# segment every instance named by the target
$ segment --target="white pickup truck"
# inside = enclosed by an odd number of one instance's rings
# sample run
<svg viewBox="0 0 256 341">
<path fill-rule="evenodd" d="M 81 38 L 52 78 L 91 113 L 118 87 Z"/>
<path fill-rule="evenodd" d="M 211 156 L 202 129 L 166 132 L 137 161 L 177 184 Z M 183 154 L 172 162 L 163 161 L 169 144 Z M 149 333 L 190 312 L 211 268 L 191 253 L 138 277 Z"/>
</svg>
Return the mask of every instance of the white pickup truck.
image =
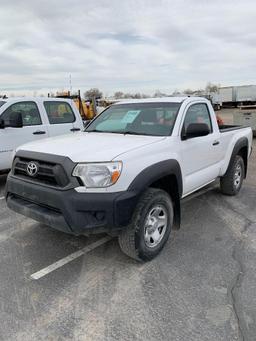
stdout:
<svg viewBox="0 0 256 341">
<path fill-rule="evenodd" d="M 22 145 L 28 142 L 35 141 L 44 138 L 83 130 L 83 123 L 81 117 L 72 100 L 48 98 L 23 97 L 25 98 L 10 98 L 5 100 L 0 99 L 0 174 L 8 171 L 11 167 L 14 152 L 18 146 Z"/>
<path fill-rule="evenodd" d="M 43 142 L 37 142 L 18 148 L 6 186 L 6 198 L 8 207 L 15 211 L 54 228 L 73 234 L 86 234 L 104 232 L 118 236 L 121 249 L 129 256 L 142 261 L 150 260 L 158 254 L 166 242 L 172 229 L 178 229 L 180 225 L 180 200 L 219 178 L 221 191 L 228 195 L 238 194 L 247 172 L 247 165 L 252 146 L 252 132 L 250 128 L 234 126 L 218 126 L 215 114 L 209 101 L 203 98 L 183 97 L 168 98 L 140 100 L 115 104 L 105 110 L 88 125 L 85 131 L 75 135 L 49 139 Z"/>
</svg>

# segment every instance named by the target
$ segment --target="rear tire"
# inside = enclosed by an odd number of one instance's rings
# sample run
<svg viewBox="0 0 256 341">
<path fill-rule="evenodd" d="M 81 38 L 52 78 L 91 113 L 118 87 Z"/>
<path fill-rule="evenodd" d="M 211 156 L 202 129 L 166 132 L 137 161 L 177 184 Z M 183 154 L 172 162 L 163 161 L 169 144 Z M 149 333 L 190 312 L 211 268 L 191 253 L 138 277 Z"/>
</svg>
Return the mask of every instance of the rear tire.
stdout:
<svg viewBox="0 0 256 341">
<path fill-rule="evenodd" d="M 229 167 L 225 175 L 220 180 L 220 184 L 221 192 L 224 194 L 228 195 L 233 196 L 238 194 L 241 188 L 243 182 L 245 171 L 244 163 L 243 159 L 240 155 L 236 155 L 232 163 Z"/>
<path fill-rule="evenodd" d="M 173 205 L 170 196 L 163 190 L 153 188 L 149 188 L 142 196 L 135 210 L 131 223 L 120 234 L 118 239 L 121 250 L 130 257 L 139 261 L 147 261 L 151 260 L 159 254 L 167 241 L 173 224 Z"/>
</svg>

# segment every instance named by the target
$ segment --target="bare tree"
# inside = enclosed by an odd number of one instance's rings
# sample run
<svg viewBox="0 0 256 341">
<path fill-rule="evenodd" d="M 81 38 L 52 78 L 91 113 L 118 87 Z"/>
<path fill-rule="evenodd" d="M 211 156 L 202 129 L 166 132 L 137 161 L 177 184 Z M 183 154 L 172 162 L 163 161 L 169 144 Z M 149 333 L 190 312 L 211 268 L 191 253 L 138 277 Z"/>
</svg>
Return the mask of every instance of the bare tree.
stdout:
<svg viewBox="0 0 256 341">
<path fill-rule="evenodd" d="M 153 97 L 157 98 L 158 97 L 165 97 L 166 95 L 167 94 L 163 93 L 158 89 L 159 90 L 156 90 L 153 96 Z"/>
<path fill-rule="evenodd" d="M 116 99 L 120 99 L 124 97 L 124 93 L 120 91 L 118 91 L 114 93 L 114 98 Z"/>
<path fill-rule="evenodd" d="M 143 99 L 148 98 L 150 97 L 150 96 L 142 93 L 141 96 L 141 98 L 145 98 Z"/>
<path fill-rule="evenodd" d="M 177 89 L 175 89 L 172 94 L 174 96 L 182 95 L 181 94 L 181 92 Z"/>
<path fill-rule="evenodd" d="M 130 93 L 124 93 L 123 98 L 127 99 L 128 98 L 132 98 L 133 95 Z"/>
<path fill-rule="evenodd" d="M 148 98 L 149 96 L 145 94 L 141 93 L 137 92 L 139 93 L 125 93 L 123 94 L 123 98 L 127 98 L 125 99 L 129 98 L 136 99 Z"/>
<path fill-rule="evenodd" d="M 189 89 L 185 89 L 184 91 L 184 94 L 191 95 L 195 93 L 195 91 L 188 88 Z"/>
<path fill-rule="evenodd" d="M 140 93 L 135 93 L 133 96 L 134 99 L 141 99 L 142 97 Z"/>
<path fill-rule="evenodd" d="M 210 82 L 208 82 L 205 88 L 205 91 L 208 93 L 214 93 L 218 92 L 219 88 L 220 88 L 220 84 L 214 84 Z"/>
<path fill-rule="evenodd" d="M 92 88 L 88 90 L 84 93 L 84 97 L 87 99 L 98 99 L 102 98 L 103 94 L 98 88 Z"/>
</svg>

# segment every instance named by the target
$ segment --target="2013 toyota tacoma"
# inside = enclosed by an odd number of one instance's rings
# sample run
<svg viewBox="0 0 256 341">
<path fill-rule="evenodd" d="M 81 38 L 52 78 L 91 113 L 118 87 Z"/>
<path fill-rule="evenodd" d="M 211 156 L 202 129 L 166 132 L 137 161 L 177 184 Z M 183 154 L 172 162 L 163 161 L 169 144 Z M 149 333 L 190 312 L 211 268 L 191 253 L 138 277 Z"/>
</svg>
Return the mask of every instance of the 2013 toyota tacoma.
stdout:
<svg viewBox="0 0 256 341">
<path fill-rule="evenodd" d="M 155 257 L 166 243 L 171 231 L 180 227 L 180 200 L 219 178 L 222 193 L 235 196 L 239 191 L 247 172 L 247 166 L 252 144 L 252 132 L 250 128 L 235 126 L 218 126 L 215 114 L 209 101 L 203 98 L 194 97 L 172 97 L 168 98 L 136 100 L 118 103 L 109 107 L 91 122 L 84 131 L 75 135 L 48 139 L 28 144 L 18 148 L 6 186 L 6 197 L 8 208 L 61 231 L 78 235 L 102 232 L 118 235 L 120 247 L 128 255 L 138 260 L 146 261 Z"/>
</svg>

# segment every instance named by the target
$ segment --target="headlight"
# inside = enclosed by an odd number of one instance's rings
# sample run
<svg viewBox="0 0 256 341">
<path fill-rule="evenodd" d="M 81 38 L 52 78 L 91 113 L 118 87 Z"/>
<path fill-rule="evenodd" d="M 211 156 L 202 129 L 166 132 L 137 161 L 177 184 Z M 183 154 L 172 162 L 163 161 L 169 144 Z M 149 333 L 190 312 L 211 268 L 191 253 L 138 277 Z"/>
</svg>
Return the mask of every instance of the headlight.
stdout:
<svg viewBox="0 0 256 341">
<path fill-rule="evenodd" d="M 79 177 L 82 181 L 85 186 L 89 188 L 94 188 L 107 187 L 115 184 L 119 177 L 121 173 L 122 167 L 122 163 L 119 161 L 115 162 L 99 163 L 90 163 L 78 164 L 75 168 L 73 172 L 73 176 Z"/>
</svg>

